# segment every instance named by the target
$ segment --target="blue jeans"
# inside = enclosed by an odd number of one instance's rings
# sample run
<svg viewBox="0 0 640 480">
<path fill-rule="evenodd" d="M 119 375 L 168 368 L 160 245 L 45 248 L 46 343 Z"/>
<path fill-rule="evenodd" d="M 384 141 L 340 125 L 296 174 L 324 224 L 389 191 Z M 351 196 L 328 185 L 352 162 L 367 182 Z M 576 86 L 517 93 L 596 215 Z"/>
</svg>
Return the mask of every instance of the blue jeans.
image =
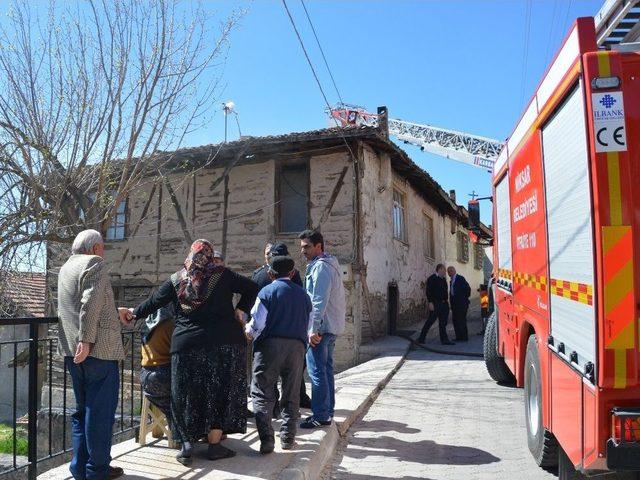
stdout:
<svg viewBox="0 0 640 480">
<path fill-rule="evenodd" d="M 309 347 L 306 356 L 308 371 L 312 385 L 312 390 L 311 407 L 314 418 L 320 421 L 327 421 L 334 416 L 335 401 L 334 372 L 333 365 L 333 353 L 335 345 L 336 336 L 334 334 L 326 333 L 322 335 L 322 341 L 315 347 Z"/>
<path fill-rule="evenodd" d="M 77 407 L 72 416 L 72 435 L 73 457 L 70 466 L 70 470 L 75 480 L 107 480 L 109 464 L 111 460 L 110 454 L 114 417 L 117 406 L 119 383 L 118 361 L 101 360 L 93 357 L 87 357 L 85 361 L 79 364 L 75 364 L 72 357 L 65 357 L 65 364 L 71 376 Z"/>
</svg>

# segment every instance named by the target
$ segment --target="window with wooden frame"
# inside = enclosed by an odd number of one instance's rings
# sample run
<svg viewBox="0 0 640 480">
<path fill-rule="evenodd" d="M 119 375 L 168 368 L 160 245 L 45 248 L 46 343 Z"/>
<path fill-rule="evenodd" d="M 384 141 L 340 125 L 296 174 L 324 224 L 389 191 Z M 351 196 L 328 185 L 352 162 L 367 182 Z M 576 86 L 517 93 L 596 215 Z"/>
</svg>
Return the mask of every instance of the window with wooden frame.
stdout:
<svg viewBox="0 0 640 480">
<path fill-rule="evenodd" d="M 126 211 L 127 213 L 126 204 L 126 199 L 120 202 L 115 212 L 111 223 L 107 230 L 106 235 L 106 241 L 125 240 L 126 230 Z"/>
<path fill-rule="evenodd" d="M 433 218 L 426 213 L 423 213 L 424 227 L 424 253 L 426 258 L 431 259 L 435 259 L 435 240 Z"/>
<path fill-rule="evenodd" d="M 474 247 L 474 268 L 477 270 L 481 270 L 483 269 L 484 257 L 484 250 L 483 246 L 475 242 Z"/>
<path fill-rule="evenodd" d="M 458 262 L 463 263 L 467 263 L 469 260 L 469 238 L 467 234 L 462 231 L 457 231 L 457 258 Z"/>
<path fill-rule="evenodd" d="M 108 228 L 106 234 L 105 241 L 117 241 L 126 239 L 127 215 L 127 200 L 126 198 L 121 201 L 113 215 L 111 223 Z M 92 202 L 96 202 L 96 196 L 95 192 L 91 192 L 87 195 Z M 80 218 L 84 220 L 84 212 L 80 211 Z M 112 197 L 111 198 L 115 197 L 115 193 L 108 194 Z"/>
<path fill-rule="evenodd" d="M 278 202 L 278 233 L 298 233 L 308 228 L 309 224 L 309 174 L 308 161 L 303 163 L 297 163 L 293 165 L 284 165 L 279 168 L 277 177 L 276 202 Z"/>
<path fill-rule="evenodd" d="M 395 187 L 393 190 L 393 206 L 392 210 L 393 226 L 393 238 L 406 243 L 407 242 L 406 221 L 406 195 Z"/>
</svg>

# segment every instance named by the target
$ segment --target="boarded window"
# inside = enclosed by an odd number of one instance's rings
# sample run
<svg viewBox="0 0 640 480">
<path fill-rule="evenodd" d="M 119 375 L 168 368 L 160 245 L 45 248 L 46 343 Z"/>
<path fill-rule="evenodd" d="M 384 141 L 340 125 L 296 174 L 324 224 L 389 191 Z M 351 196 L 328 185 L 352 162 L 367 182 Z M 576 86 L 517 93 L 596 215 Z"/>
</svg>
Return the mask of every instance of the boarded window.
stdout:
<svg viewBox="0 0 640 480">
<path fill-rule="evenodd" d="M 122 200 L 119 204 L 112 221 L 106 233 L 106 240 L 110 241 L 117 240 L 121 240 L 125 239 L 126 215 L 126 200 Z"/>
<path fill-rule="evenodd" d="M 457 258 L 458 262 L 463 263 L 467 263 L 469 260 L 469 238 L 467 234 L 462 231 L 458 231 L 457 236 Z"/>
<path fill-rule="evenodd" d="M 395 189 L 393 191 L 393 209 L 392 213 L 393 217 L 393 237 L 404 242 L 408 241 L 407 240 L 405 215 L 406 201 L 405 194 Z"/>
<path fill-rule="evenodd" d="M 298 233 L 308 228 L 309 177 L 308 174 L 308 163 L 299 165 L 282 167 L 279 172 L 278 198 L 277 199 L 279 207 L 279 233 Z"/>
<path fill-rule="evenodd" d="M 435 240 L 433 220 L 428 214 L 424 214 L 424 252 L 426 257 L 430 259 L 435 259 Z"/>
<path fill-rule="evenodd" d="M 474 268 L 477 270 L 481 270 L 483 269 L 484 259 L 484 250 L 483 246 L 477 243 L 475 244 L 474 245 Z"/>
</svg>

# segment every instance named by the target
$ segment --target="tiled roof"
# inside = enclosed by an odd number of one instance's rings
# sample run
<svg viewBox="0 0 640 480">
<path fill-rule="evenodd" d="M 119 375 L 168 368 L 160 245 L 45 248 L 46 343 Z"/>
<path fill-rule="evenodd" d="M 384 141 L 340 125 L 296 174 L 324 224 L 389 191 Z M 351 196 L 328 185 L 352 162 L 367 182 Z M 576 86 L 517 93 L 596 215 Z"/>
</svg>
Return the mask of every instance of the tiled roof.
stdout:
<svg viewBox="0 0 640 480">
<path fill-rule="evenodd" d="M 10 302 L 17 315 L 44 317 L 46 312 L 46 278 L 44 273 L 10 272 L 3 276 L 4 284 L 2 290 L 2 296 Z"/>
<path fill-rule="evenodd" d="M 335 147 L 344 146 L 345 142 L 360 140 L 389 153 L 393 168 L 413 185 L 416 190 L 438 208 L 441 212 L 456 216 L 464 222 L 467 218 L 466 209 L 460 208 L 449 196 L 436 180 L 414 162 L 406 152 L 383 134 L 377 127 L 365 126 L 348 126 L 340 128 L 336 127 L 302 132 L 295 132 L 278 135 L 258 136 L 244 136 L 237 140 L 219 144 L 211 144 L 194 147 L 182 148 L 172 152 L 161 152 L 154 163 L 159 169 L 183 169 L 187 171 L 196 167 L 215 164 L 219 166 L 234 162 L 233 157 L 240 154 L 249 158 L 256 154 L 281 153 L 288 150 L 302 152 L 325 147 Z M 490 230 L 483 226 L 485 236 L 490 236 Z M 152 168 L 150 174 L 155 174 L 156 170 Z"/>
</svg>

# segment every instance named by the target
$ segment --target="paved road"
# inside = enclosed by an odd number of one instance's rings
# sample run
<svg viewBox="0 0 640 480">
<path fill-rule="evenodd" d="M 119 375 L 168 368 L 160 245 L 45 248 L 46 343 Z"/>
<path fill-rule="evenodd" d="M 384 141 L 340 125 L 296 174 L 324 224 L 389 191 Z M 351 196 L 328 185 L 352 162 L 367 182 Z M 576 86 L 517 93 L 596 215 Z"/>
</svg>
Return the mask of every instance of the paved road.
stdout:
<svg viewBox="0 0 640 480">
<path fill-rule="evenodd" d="M 392 479 L 409 480 L 511 480 L 540 480 L 557 478 L 538 468 L 530 456 L 526 444 L 522 390 L 498 386 L 488 378 L 482 359 L 434 354 L 423 350 L 412 352 L 405 363 L 382 392 L 363 419 L 354 425 L 330 468 L 325 471 L 324 479 L 373 480 Z M 477 344 L 480 336 L 471 340 Z"/>
</svg>

